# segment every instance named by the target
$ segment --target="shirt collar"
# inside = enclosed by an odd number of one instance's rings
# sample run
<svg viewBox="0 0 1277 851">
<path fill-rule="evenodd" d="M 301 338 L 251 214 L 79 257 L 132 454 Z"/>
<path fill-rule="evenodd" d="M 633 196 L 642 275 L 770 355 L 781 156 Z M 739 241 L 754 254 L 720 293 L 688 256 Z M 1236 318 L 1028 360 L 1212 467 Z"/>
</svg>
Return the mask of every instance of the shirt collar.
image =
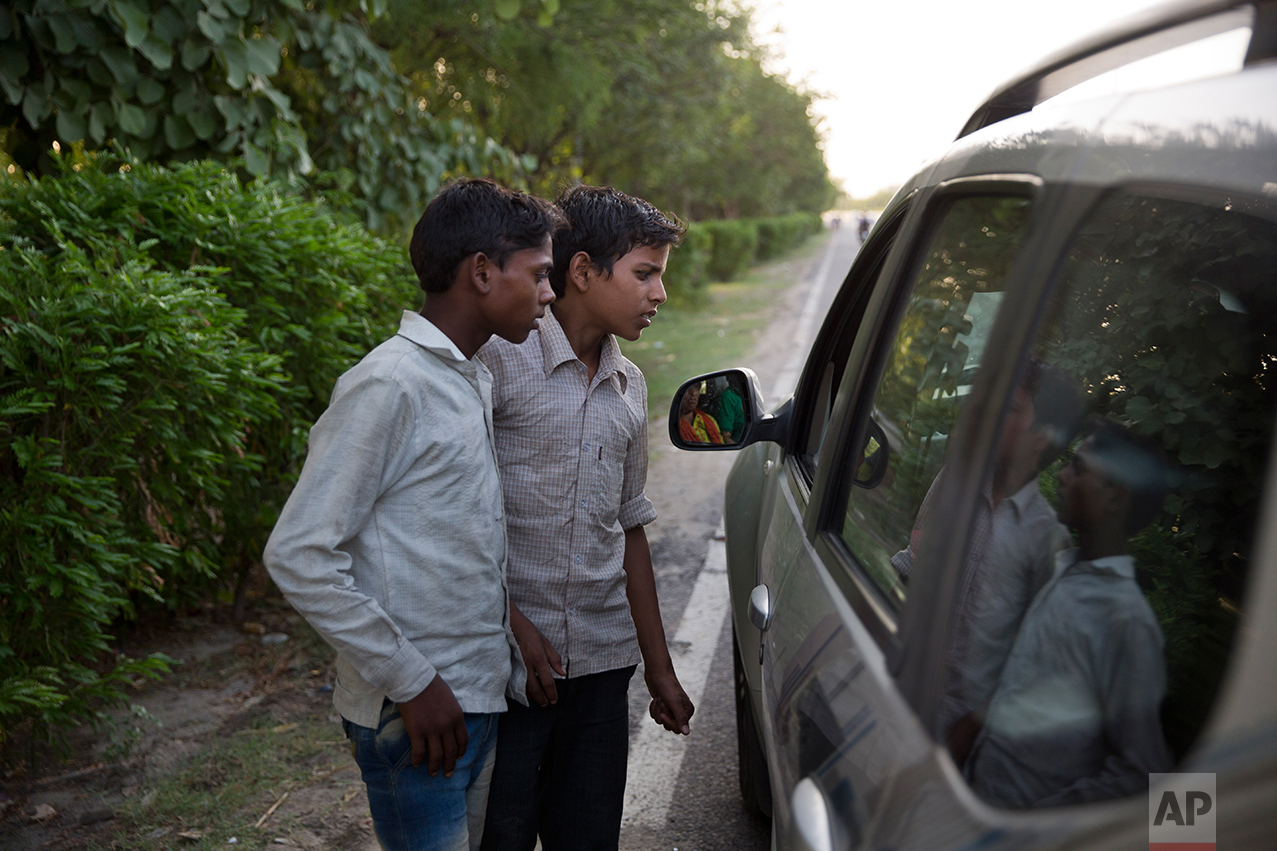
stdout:
<svg viewBox="0 0 1277 851">
<path fill-rule="evenodd" d="M 1006 500 L 1014 507 L 1017 517 L 1022 517 L 1029 507 L 1034 498 L 1040 493 L 1038 483 L 1037 477 L 1035 476 L 1019 490 L 1013 495 Z"/>
<path fill-rule="evenodd" d="M 434 324 L 418 313 L 404 309 L 399 328 L 398 335 L 444 358 L 464 362 L 468 360 L 451 339 Z"/>
<path fill-rule="evenodd" d="M 545 374 L 547 379 L 557 367 L 564 363 L 577 361 L 578 357 L 567 340 L 565 334 L 552 309 L 547 309 L 544 316 L 537 321 L 542 348 Z M 620 384 L 619 388 L 622 393 L 626 391 L 627 376 L 619 346 L 612 334 L 605 334 L 602 341 L 598 372 L 595 377 L 595 381 L 601 381 L 615 374 Z"/>
<path fill-rule="evenodd" d="M 1120 577 L 1133 580 L 1136 576 L 1134 557 L 1128 554 L 1123 554 L 1096 559 L 1086 563 L 1097 569 L 1113 573 Z M 1080 549 L 1075 547 L 1058 552 L 1056 558 L 1057 563 L 1055 573 L 1058 575 L 1078 564 Z"/>
</svg>

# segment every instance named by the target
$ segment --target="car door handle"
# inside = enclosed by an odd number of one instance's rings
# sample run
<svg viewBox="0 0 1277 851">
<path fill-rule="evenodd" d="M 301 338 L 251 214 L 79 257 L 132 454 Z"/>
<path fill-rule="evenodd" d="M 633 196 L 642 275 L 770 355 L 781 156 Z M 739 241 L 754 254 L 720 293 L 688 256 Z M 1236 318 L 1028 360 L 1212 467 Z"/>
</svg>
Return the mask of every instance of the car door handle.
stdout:
<svg viewBox="0 0 1277 851">
<path fill-rule="evenodd" d="M 791 796 L 791 847 L 800 851 L 834 851 L 838 846 L 829 802 L 820 786 L 809 776 L 801 780 L 795 787 Z"/>
<path fill-rule="evenodd" d="M 769 590 L 765 584 L 760 584 L 754 588 L 749 597 L 748 614 L 751 622 L 760 632 L 766 630 L 770 624 L 771 612 L 771 606 Z"/>
</svg>

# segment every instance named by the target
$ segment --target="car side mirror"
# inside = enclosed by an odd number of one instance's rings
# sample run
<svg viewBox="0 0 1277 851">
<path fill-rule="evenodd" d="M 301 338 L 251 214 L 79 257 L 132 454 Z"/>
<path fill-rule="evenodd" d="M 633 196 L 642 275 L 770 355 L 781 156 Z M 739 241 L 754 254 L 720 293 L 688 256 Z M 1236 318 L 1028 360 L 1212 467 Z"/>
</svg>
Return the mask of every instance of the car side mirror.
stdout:
<svg viewBox="0 0 1277 851">
<path fill-rule="evenodd" d="M 763 415 L 763 401 L 757 376 L 750 370 L 737 368 L 700 375 L 685 382 L 674 395 L 670 409 L 669 432 L 671 442 L 678 448 L 695 451 L 712 451 L 738 449 L 761 440 L 782 441 L 788 422 L 788 407 L 773 415 Z"/>
<path fill-rule="evenodd" d="M 856 486 L 868 489 L 874 488 L 882 481 L 889 467 L 890 455 L 889 443 L 884 429 L 871 418 L 867 425 L 864 443 L 860 455 L 860 461 L 852 481 Z"/>
</svg>

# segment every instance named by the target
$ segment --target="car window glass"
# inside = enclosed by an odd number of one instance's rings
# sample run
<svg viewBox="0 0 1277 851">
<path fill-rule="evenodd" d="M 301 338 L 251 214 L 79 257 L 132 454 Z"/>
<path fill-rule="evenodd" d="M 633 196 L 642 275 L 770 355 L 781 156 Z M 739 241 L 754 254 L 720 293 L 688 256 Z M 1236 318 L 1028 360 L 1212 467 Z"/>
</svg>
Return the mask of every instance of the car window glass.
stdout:
<svg viewBox="0 0 1277 851">
<path fill-rule="evenodd" d="M 1048 312 L 1005 416 L 993 464 L 993 512 L 981 528 L 972 530 L 949 651 L 939 730 L 975 792 L 990 804 L 1017 809 L 1074 804 L 1146 793 L 1149 772 L 1170 772 L 1199 734 L 1221 679 L 1238 622 L 1272 426 L 1277 345 L 1277 226 L 1230 203 L 1211 204 L 1119 193 L 1108 197 L 1083 224 L 1069 250 Z"/>
<path fill-rule="evenodd" d="M 871 265 L 867 273 L 859 274 L 859 282 L 850 282 L 857 290 L 852 299 L 835 301 L 836 309 L 841 308 L 843 312 L 839 325 L 829 332 L 829 339 L 820 341 L 813 347 L 814 356 L 808 368 L 819 370 L 817 379 L 804 396 L 797 398 L 799 443 L 798 460 L 809 481 L 814 480 L 818 454 L 829 426 L 832 412 L 855 338 L 854 329 L 859 325 L 865 304 L 878 285 L 889 250 L 903 218 L 903 208 L 897 208 L 892 217 L 880 224 L 873 243 L 862 245 L 857 263 L 867 259 Z M 824 355 L 818 362 L 816 352 Z"/>
<path fill-rule="evenodd" d="M 848 474 L 853 480 L 841 534 L 852 556 L 894 606 L 903 604 L 917 530 L 927 510 L 926 497 L 943 463 L 949 432 L 971 387 L 978 362 L 1002 296 L 1003 287 L 1023 234 L 1030 204 L 1024 197 L 973 196 L 956 199 L 947 207 L 926 248 L 895 331 L 884 353 L 885 367 L 873 397 L 864 447 L 848 459 Z"/>
</svg>

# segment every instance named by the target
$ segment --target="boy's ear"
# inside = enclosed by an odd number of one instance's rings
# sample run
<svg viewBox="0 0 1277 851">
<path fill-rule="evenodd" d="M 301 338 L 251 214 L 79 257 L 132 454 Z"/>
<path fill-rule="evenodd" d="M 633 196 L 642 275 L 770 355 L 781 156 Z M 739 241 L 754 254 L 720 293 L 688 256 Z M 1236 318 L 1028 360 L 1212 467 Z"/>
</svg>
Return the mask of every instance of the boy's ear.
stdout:
<svg viewBox="0 0 1277 851">
<path fill-rule="evenodd" d="M 569 259 L 566 278 L 581 292 L 587 292 L 590 286 L 591 275 L 596 273 L 589 254 L 583 251 L 579 251 Z"/>
<path fill-rule="evenodd" d="M 478 252 L 463 261 L 463 274 L 469 284 L 481 294 L 486 295 L 490 293 L 492 286 L 490 279 L 490 274 L 495 263 L 482 252 Z"/>
</svg>

